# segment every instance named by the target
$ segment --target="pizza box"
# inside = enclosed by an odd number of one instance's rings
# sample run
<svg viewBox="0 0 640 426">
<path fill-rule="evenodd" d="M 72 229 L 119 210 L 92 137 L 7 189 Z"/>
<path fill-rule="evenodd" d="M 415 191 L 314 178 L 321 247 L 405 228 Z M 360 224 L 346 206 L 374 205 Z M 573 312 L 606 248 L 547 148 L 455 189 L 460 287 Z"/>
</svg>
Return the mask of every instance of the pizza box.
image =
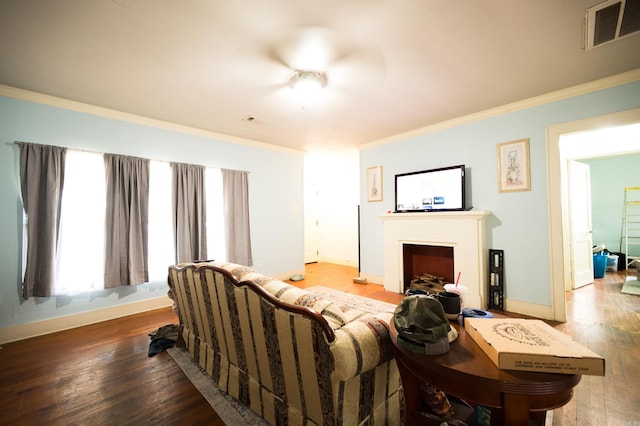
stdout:
<svg viewBox="0 0 640 426">
<path fill-rule="evenodd" d="M 538 372 L 572 374 L 604 376 L 605 366 L 605 360 L 567 335 L 557 330 L 540 320 L 512 318 L 464 318 L 466 332 L 500 369 Z"/>
</svg>

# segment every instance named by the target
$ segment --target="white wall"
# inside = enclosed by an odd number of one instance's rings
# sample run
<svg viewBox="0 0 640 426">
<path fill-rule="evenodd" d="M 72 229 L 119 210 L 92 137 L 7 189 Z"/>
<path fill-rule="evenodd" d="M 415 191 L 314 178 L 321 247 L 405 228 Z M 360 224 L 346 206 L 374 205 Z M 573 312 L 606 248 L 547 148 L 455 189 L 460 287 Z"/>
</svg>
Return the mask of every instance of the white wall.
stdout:
<svg viewBox="0 0 640 426">
<path fill-rule="evenodd" d="M 318 223 L 318 260 L 320 261 L 352 266 L 357 266 L 358 262 L 357 208 L 359 200 L 359 152 L 355 149 L 335 149 L 331 150 L 318 150 L 305 155 L 305 194 L 312 199 L 317 194 L 316 203 Z"/>
</svg>

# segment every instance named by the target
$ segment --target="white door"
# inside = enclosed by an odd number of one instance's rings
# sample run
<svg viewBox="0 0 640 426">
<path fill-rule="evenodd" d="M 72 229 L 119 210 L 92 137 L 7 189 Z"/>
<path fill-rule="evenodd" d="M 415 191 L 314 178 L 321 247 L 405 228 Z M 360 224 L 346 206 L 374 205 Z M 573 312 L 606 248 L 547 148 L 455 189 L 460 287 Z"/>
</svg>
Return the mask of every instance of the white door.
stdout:
<svg viewBox="0 0 640 426">
<path fill-rule="evenodd" d="M 574 161 L 568 161 L 569 203 L 571 229 L 572 290 L 594 282 L 593 270 L 592 231 L 590 177 L 590 169 L 588 165 Z"/>
</svg>

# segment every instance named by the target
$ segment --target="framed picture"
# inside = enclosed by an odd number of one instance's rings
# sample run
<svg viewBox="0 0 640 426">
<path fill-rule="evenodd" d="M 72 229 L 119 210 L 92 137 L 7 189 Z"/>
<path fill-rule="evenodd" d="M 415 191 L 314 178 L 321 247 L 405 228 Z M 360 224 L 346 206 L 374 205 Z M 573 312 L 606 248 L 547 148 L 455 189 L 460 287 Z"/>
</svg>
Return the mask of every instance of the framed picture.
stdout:
<svg viewBox="0 0 640 426">
<path fill-rule="evenodd" d="M 503 143 L 497 145 L 498 179 L 498 184 L 499 192 L 530 191 L 530 172 L 529 149 L 529 139 L 520 140 Z"/>
<path fill-rule="evenodd" d="M 367 196 L 369 202 L 378 201 L 382 201 L 382 166 L 378 166 L 374 167 L 367 168 Z"/>
</svg>

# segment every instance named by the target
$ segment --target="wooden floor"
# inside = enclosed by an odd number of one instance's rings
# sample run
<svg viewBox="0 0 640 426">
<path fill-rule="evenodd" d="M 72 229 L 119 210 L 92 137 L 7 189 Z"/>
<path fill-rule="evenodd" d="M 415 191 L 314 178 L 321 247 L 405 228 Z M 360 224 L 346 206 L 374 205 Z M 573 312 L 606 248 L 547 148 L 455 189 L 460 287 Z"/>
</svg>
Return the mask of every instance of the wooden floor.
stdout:
<svg viewBox="0 0 640 426">
<path fill-rule="evenodd" d="M 147 355 L 150 334 L 160 326 L 178 321 L 172 311 L 168 308 L 4 345 L 0 349 L 0 425 L 187 425 L 192 424 L 223 425 L 222 421 L 184 375 L 168 354 L 163 352 L 150 359 Z M 557 327 L 606 358 L 606 377 L 585 376 L 576 389 L 572 402 L 553 412 L 553 425 L 640 425 L 640 297 L 620 293 L 622 275 L 607 272 L 605 278 L 568 294 L 568 322 Z M 383 291 L 382 286 L 371 284 L 354 284 L 351 279 L 358 274 L 355 268 L 326 264 L 309 264 L 304 280 L 294 283 L 301 287 L 322 285 L 397 304 L 403 296 Z"/>
<path fill-rule="evenodd" d="M 554 411 L 553 425 L 611 425 L 619 426 L 640 425 L 640 296 L 621 293 L 622 281 L 628 276 L 624 273 L 606 272 L 604 279 L 596 279 L 594 283 L 567 293 L 567 322 L 556 327 L 605 358 L 605 377 L 584 376 L 575 390 L 573 399 L 568 405 Z M 627 273 L 635 277 L 635 268 Z"/>
<path fill-rule="evenodd" d="M 162 325 L 178 322 L 170 308 L 159 310 L 3 345 L 0 351 L 0 424 L 9 425 L 225 425 L 193 386 L 168 354 L 164 352 L 150 358 L 146 355 L 150 339 L 148 335 Z"/>
</svg>

